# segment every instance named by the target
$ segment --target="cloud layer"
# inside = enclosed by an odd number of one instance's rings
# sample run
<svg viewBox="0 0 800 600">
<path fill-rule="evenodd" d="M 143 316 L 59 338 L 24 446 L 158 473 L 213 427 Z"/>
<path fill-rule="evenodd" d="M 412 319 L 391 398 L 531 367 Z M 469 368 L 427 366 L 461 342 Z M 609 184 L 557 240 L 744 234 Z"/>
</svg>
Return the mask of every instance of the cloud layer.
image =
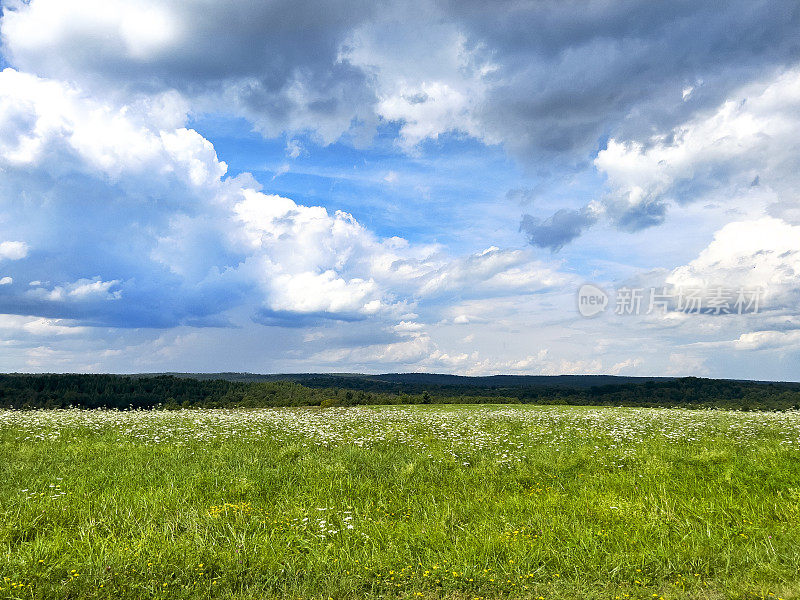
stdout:
<svg viewBox="0 0 800 600">
<path fill-rule="evenodd" d="M 5 52 L 16 67 L 41 75 L 76 81 L 95 90 L 148 94 L 175 90 L 200 109 L 217 110 L 220 101 L 247 117 L 267 135 L 308 130 L 327 144 L 344 134 L 368 135 L 379 120 L 400 122 L 402 143 L 407 146 L 456 130 L 491 143 L 502 143 L 521 158 L 576 151 L 579 160 L 606 134 L 618 132 L 636 139 L 679 122 L 694 110 L 722 102 L 728 93 L 753 77 L 800 58 L 795 36 L 800 22 L 800 11 L 795 2 L 676 2 L 657 7 L 641 1 L 583 3 L 554 1 L 532 3 L 508 0 L 495 4 L 412 1 L 391 3 L 338 0 L 321 12 L 315 2 L 266 3 L 132 0 L 115 2 L 34 0 L 7 2 L 1 26 Z"/>
<path fill-rule="evenodd" d="M 533 292 L 555 283 L 559 277 L 525 253 L 494 248 L 467 258 L 452 259 L 439 246 L 410 244 L 402 238 L 380 239 L 345 212 L 329 213 L 325 208 L 299 205 L 288 198 L 262 193 L 251 176 L 225 177 L 227 166 L 219 161 L 212 145 L 195 131 L 183 128 L 154 130 L 149 124 L 149 115 L 131 106 L 116 108 L 87 97 L 72 86 L 7 69 L 0 74 L 0 130 L 9 132 L 0 146 L 4 235 L 15 241 L 0 242 L 0 253 L 14 282 L 1 291 L 0 311 L 68 319 L 118 327 L 164 327 L 182 324 L 222 324 L 226 311 L 249 306 L 255 319 L 290 321 L 293 316 L 353 320 L 379 314 L 399 316 L 422 298 L 461 295 Z"/>
<path fill-rule="evenodd" d="M 497 2 L 335 0 L 320 11 L 318 3 L 183 0 L 6 0 L 1 6 L 0 111 L 0 368 L 48 370 L 439 370 L 455 372 L 710 374 L 789 377 L 799 363 L 800 174 L 800 8 L 793 0 L 712 2 Z M 675 310 L 626 320 L 609 314 L 587 321 L 576 316 L 574 291 L 587 280 L 609 288 L 633 281 L 671 289 L 717 285 L 764 288 L 765 294 L 759 313 L 690 317 Z"/>
</svg>

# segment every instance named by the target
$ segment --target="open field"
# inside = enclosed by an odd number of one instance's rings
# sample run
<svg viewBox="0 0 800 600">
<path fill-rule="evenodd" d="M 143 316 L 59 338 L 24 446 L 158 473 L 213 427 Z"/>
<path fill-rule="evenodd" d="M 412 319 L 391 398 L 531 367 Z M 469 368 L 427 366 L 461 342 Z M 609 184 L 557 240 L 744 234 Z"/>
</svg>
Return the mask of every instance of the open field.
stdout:
<svg viewBox="0 0 800 600">
<path fill-rule="evenodd" d="M 755 413 L 661 409 L 506 406 L 388 407 L 157 411 L 0 411 L 0 598 L 448 598 L 643 599 L 800 598 L 800 412 Z"/>
</svg>

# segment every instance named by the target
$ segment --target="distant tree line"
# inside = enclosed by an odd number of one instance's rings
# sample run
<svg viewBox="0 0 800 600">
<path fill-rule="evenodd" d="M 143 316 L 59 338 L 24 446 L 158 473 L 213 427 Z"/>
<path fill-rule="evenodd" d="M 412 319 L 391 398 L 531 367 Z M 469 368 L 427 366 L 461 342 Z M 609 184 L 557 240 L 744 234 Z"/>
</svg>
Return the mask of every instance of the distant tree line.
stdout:
<svg viewBox="0 0 800 600">
<path fill-rule="evenodd" d="M 713 407 L 746 410 L 800 410 L 800 384 L 748 382 L 697 378 L 682 378 L 592 386 L 587 388 L 539 385 L 497 386 L 475 385 L 435 385 L 423 390 L 418 384 L 405 385 L 394 382 L 363 381 L 356 377 L 337 379 L 338 387 L 321 387 L 289 381 L 266 381 L 256 382 L 190 378 L 169 375 L 141 376 L 66 374 L 0 374 L 0 408 L 81 408 L 133 409 L 210 407 L 343 406 L 385 404 L 439 404 L 520 403 L 530 404 L 708 408 Z"/>
</svg>

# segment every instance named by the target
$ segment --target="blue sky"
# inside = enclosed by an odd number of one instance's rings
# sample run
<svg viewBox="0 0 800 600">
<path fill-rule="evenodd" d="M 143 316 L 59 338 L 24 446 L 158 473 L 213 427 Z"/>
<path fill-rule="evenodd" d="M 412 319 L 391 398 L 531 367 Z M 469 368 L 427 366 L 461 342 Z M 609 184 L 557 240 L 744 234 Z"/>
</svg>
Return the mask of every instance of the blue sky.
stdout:
<svg viewBox="0 0 800 600">
<path fill-rule="evenodd" d="M 511 236 L 516 237 L 519 214 L 507 214 L 509 205 L 505 190 L 516 182 L 520 188 L 535 184 L 536 178 L 525 175 L 514 161 L 508 158 L 500 147 L 483 145 L 474 140 L 447 134 L 419 149 L 419 155 L 410 156 L 395 146 L 398 126 L 388 126 L 375 136 L 368 148 L 356 148 L 344 141 L 322 146 L 303 136 L 296 140 L 304 150 L 295 158 L 287 157 L 285 139 L 265 140 L 247 121 L 223 116 L 201 117 L 190 125 L 213 143 L 219 158 L 229 164 L 229 174 L 251 173 L 273 193 L 288 197 L 304 205 L 323 206 L 330 211 L 342 210 L 358 216 L 359 221 L 381 237 L 401 236 L 413 242 L 439 242 L 466 252 L 482 249 L 496 240 L 496 229 L 512 227 Z"/>
<path fill-rule="evenodd" d="M 7 371 L 319 371 L 672 375 L 796 379 L 800 350 L 800 50 L 800 9 L 795 2 L 549 2 L 502 1 L 494 4 L 416 0 L 389 3 L 337 0 L 328 11 L 297 1 L 4 0 L 0 28 L 0 369 Z M 607 310 L 589 319 L 579 314 L 577 292 L 588 281 L 608 293 Z M 687 293 L 727 298 L 721 310 L 692 311 L 681 303 Z M 626 312 L 620 288 L 639 290 L 644 308 Z M 758 306 L 738 311 L 736 293 L 757 295 Z M 657 291 L 672 300 L 659 310 L 648 310 L 649 296 Z"/>
</svg>

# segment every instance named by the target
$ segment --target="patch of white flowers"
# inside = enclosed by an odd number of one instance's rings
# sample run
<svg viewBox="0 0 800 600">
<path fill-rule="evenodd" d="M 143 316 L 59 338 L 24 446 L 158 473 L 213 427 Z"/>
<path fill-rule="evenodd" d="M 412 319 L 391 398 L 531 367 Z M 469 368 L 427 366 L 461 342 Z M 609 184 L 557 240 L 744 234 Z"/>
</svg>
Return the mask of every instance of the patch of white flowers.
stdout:
<svg viewBox="0 0 800 600">
<path fill-rule="evenodd" d="M 583 440 L 581 446 L 613 460 L 611 465 L 620 469 L 639 444 L 656 437 L 672 444 L 694 444 L 713 435 L 723 437 L 740 446 L 755 444 L 778 444 L 791 448 L 800 448 L 800 412 L 743 412 L 707 410 L 514 406 L 479 406 L 300 408 L 266 409 L 194 409 L 175 411 L 45 410 L 26 411 L 0 410 L 0 435 L 19 441 L 81 441 L 92 435 L 115 435 L 120 442 L 148 444 L 180 444 L 229 440 L 266 440 L 327 448 L 349 445 L 360 448 L 404 445 L 426 454 L 435 447 L 466 468 L 479 458 L 490 458 L 499 465 L 523 461 L 527 447 L 544 444 L 559 452 L 575 452 L 575 439 Z"/>
</svg>

